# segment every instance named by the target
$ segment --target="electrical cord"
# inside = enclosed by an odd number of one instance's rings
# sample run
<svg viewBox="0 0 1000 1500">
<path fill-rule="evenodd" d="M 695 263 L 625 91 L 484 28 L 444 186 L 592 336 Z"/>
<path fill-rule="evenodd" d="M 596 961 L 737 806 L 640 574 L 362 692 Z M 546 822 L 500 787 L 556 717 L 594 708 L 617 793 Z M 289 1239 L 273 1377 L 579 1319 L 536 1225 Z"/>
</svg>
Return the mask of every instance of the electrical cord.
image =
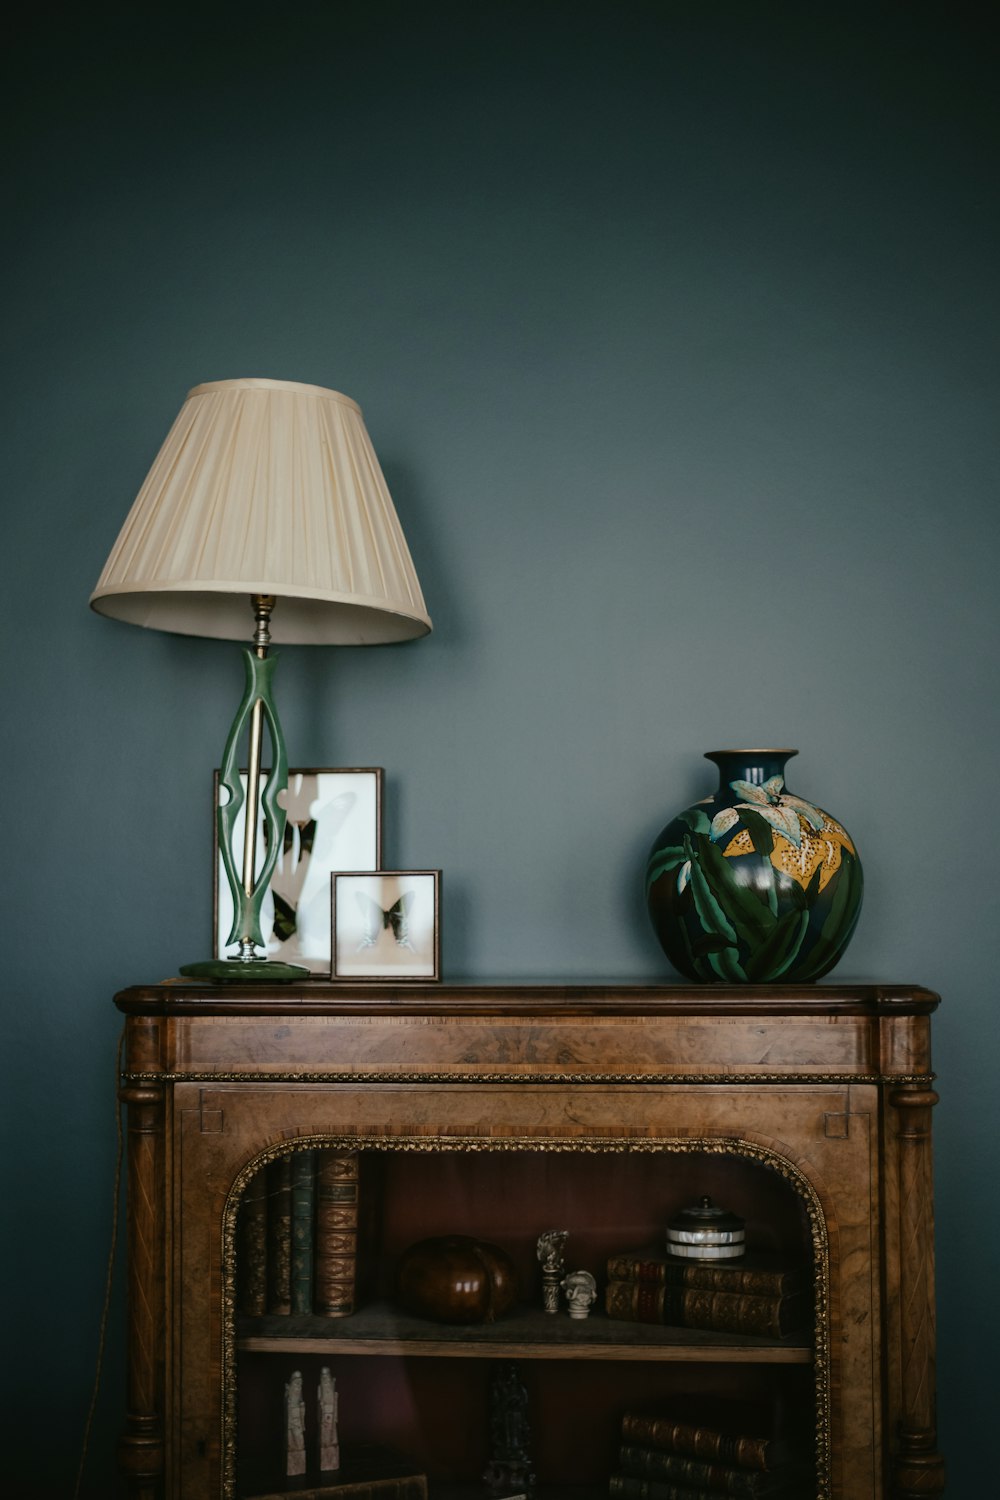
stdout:
<svg viewBox="0 0 1000 1500">
<path fill-rule="evenodd" d="M 122 1106 L 118 1098 L 118 1089 L 121 1079 L 125 1031 L 123 1027 L 119 1038 L 117 1051 L 115 1096 L 116 1106 L 116 1157 L 114 1174 L 112 1228 L 106 1274 L 104 1298 L 100 1323 L 96 1366 L 90 1403 L 85 1423 L 78 1467 L 72 1500 L 79 1500 L 83 1480 L 87 1454 L 99 1393 L 110 1311 L 112 1289 L 117 1248 L 119 1220 L 119 1199 L 123 1158 Z"/>
</svg>

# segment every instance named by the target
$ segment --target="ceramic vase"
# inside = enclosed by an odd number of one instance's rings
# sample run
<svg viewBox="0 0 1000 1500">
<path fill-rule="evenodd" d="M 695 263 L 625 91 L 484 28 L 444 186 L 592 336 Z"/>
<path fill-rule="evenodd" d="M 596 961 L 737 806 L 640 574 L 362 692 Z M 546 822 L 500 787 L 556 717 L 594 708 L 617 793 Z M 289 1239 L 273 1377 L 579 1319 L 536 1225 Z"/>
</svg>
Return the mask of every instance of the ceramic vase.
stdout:
<svg viewBox="0 0 1000 1500">
<path fill-rule="evenodd" d="M 719 768 L 720 784 L 715 795 L 687 809 L 666 825 L 651 847 L 646 873 L 647 904 L 654 928 L 669 961 L 683 976 L 698 982 L 767 984 L 816 981 L 839 961 L 855 929 L 862 901 L 863 876 L 855 845 L 842 824 L 814 803 L 789 793 L 784 784 L 785 765 L 796 750 L 719 750 L 706 755 Z"/>
</svg>

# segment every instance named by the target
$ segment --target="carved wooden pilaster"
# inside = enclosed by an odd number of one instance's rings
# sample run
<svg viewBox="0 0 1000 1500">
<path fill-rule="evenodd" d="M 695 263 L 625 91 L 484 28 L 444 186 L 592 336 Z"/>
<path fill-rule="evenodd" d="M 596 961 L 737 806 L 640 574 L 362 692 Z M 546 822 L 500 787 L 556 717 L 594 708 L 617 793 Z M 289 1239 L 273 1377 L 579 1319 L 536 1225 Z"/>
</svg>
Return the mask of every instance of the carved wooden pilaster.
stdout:
<svg viewBox="0 0 1000 1500">
<path fill-rule="evenodd" d="M 939 1096 L 928 1084 L 920 1083 L 894 1087 L 888 1096 L 895 1118 L 898 1167 L 899 1263 L 900 1409 L 891 1459 L 891 1492 L 894 1500 L 915 1500 L 944 1493 L 944 1462 L 936 1447 L 934 1260 L 932 1211 L 933 1187 L 931 1140 L 931 1111 Z"/>
<path fill-rule="evenodd" d="M 164 1086 L 150 1081 L 134 1084 L 124 1082 L 118 1095 L 127 1108 L 128 1156 L 127 1199 L 128 1278 L 127 1288 L 128 1350 L 126 1426 L 119 1445 L 120 1466 L 127 1477 L 129 1500 L 157 1500 L 163 1493 L 164 1459 L 164 1363 L 165 1300 L 164 1181 Z M 127 1030 L 127 1072 L 159 1072 L 159 1021 L 155 1018 L 131 1018 Z"/>
</svg>

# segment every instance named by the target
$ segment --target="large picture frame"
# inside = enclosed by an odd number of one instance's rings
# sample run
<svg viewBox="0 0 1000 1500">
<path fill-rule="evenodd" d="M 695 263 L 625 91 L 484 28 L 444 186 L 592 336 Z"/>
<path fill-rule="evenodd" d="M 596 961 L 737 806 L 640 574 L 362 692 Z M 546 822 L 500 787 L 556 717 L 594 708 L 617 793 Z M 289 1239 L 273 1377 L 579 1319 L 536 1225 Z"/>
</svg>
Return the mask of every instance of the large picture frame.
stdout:
<svg viewBox="0 0 1000 1500">
<path fill-rule="evenodd" d="M 440 979 L 440 870 L 371 872 L 359 871 L 334 872 L 330 884 L 332 949 L 331 976 L 334 981 L 383 983 L 433 981 Z"/>
<path fill-rule="evenodd" d="M 304 966 L 317 979 L 331 976 L 330 880 L 334 870 L 376 871 L 382 863 L 383 768 L 289 769 L 287 789 L 278 796 L 287 816 L 283 845 L 260 916 L 267 957 Z M 214 816 L 214 870 L 213 931 L 216 958 L 226 958 L 232 946 L 226 943 L 233 920 L 232 898 L 219 850 L 217 820 Z M 242 845 L 245 808 L 237 818 L 236 843 Z M 219 805 L 219 772 L 215 773 L 214 809 Z M 265 853 L 261 839 L 257 862 L 262 865 Z M 245 770 L 240 776 L 245 792 L 248 779 Z"/>
</svg>

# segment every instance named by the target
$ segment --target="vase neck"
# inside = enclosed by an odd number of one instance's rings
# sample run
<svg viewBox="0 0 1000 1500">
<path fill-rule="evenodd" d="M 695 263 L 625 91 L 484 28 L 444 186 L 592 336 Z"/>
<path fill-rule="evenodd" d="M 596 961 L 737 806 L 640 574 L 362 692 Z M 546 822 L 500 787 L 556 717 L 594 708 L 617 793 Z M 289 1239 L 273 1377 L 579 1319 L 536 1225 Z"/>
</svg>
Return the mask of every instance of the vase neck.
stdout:
<svg viewBox="0 0 1000 1500">
<path fill-rule="evenodd" d="M 718 767 L 720 775 L 720 791 L 727 791 L 734 780 L 741 780 L 760 786 L 775 776 L 783 776 L 786 762 L 798 752 L 793 749 L 738 749 L 709 752 L 705 756 Z"/>
</svg>

